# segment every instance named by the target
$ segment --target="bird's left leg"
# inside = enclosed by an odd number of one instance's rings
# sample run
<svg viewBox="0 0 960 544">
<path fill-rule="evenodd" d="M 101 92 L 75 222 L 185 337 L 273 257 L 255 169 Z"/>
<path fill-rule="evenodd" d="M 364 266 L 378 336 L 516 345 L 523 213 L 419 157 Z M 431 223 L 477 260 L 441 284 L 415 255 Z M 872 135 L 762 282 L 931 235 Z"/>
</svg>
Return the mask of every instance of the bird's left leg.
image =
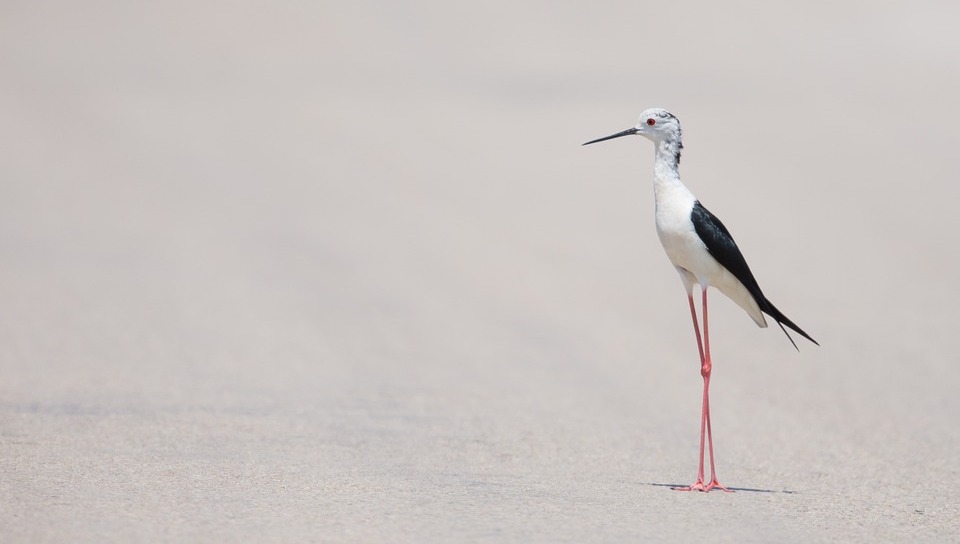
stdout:
<svg viewBox="0 0 960 544">
<path fill-rule="evenodd" d="M 711 481 L 705 486 L 704 491 L 709 491 L 716 488 L 728 492 L 732 492 L 718 482 L 715 469 L 715 463 L 710 416 L 709 401 L 709 383 L 712 370 L 712 363 L 710 353 L 708 323 L 707 298 L 707 286 L 702 286 L 703 341 L 702 362 L 701 373 L 704 381 L 703 402 L 703 408 L 709 452 L 711 471 Z"/>
<path fill-rule="evenodd" d="M 703 394 L 703 399 L 701 415 L 699 460 L 698 475 L 696 482 L 687 487 L 676 487 L 672 489 L 680 491 L 708 491 L 704 484 L 704 458 L 706 425 L 708 425 L 707 416 L 707 392 L 706 387 L 707 381 L 705 381 L 705 388 Z M 705 361 L 705 354 L 693 297 L 691 288 L 689 283 L 685 281 L 688 297 L 688 301 L 699 352 L 702 368 Z"/>
</svg>

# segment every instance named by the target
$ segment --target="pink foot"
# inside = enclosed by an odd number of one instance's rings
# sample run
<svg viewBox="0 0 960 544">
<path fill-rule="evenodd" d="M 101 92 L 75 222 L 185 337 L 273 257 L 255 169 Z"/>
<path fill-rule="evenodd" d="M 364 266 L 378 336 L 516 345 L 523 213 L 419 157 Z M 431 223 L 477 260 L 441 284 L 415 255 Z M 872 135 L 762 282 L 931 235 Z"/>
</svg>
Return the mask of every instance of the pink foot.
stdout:
<svg viewBox="0 0 960 544">
<path fill-rule="evenodd" d="M 689 486 L 685 487 L 674 487 L 671 489 L 678 491 L 699 491 L 703 492 L 707 491 L 703 483 L 702 479 L 698 479 L 695 483 Z"/>
<path fill-rule="evenodd" d="M 732 493 L 735 492 L 723 486 L 714 478 L 711 482 L 705 485 L 701 479 L 689 486 L 683 487 L 674 487 L 671 489 L 678 491 L 693 491 L 708 492 L 714 489 L 718 489 L 728 493 Z"/>
<path fill-rule="evenodd" d="M 706 493 L 713 489 L 719 489 L 725 492 L 730 493 L 735 492 L 723 486 L 718 482 L 716 478 L 715 478 L 703 489 Z"/>
</svg>

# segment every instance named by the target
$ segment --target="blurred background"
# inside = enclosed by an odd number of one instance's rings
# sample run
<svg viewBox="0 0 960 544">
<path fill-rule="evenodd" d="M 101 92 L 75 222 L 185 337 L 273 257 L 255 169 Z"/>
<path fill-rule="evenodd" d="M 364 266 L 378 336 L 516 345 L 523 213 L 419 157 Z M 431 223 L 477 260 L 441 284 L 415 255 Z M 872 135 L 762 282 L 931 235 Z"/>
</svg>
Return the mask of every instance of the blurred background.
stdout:
<svg viewBox="0 0 960 544">
<path fill-rule="evenodd" d="M 952 2 L 713 3 L 425 2 L 5 2 L 0 8 L 0 496 L 0 530 L 13 541 L 133 539 L 382 541 L 683 539 L 695 514 L 714 521 L 719 540 L 950 539 L 960 518 L 956 456 L 959 375 L 954 347 L 960 159 L 953 149 L 960 108 L 960 6 Z M 777 328 L 762 330 L 726 298 L 712 298 L 713 420 L 721 481 L 743 492 L 703 497 L 672 493 L 664 485 L 690 483 L 695 476 L 701 379 L 683 289 L 660 247 L 653 226 L 652 145 L 636 137 L 581 149 L 580 143 L 633 126 L 640 111 L 654 105 L 672 110 L 684 124 L 683 180 L 734 234 L 767 296 L 819 342 L 795 352 Z"/>
</svg>

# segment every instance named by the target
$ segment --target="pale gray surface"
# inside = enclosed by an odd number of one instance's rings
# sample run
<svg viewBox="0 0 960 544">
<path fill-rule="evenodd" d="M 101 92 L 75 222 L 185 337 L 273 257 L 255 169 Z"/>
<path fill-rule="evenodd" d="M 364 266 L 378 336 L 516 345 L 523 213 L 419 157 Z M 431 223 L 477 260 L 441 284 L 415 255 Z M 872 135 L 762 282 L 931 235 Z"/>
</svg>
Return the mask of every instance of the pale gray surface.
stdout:
<svg viewBox="0 0 960 544">
<path fill-rule="evenodd" d="M 3 542 L 266 541 L 386 542 L 689 541 L 703 537 L 716 542 L 957 541 L 960 515 L 960 377 L 956 349 L 960 158 L 956 150 L 960 85 L 960 6 L 950 2 L 773 7 L 768 3 L 534 3 L 357 2 L 291 3 L 99 2 L 9 2 L 0 8 L 0 533 Z M 629 127 L 646 106 L 668 107 L 682 119 L 687 140 L 682 173 L 690 188 L 731 228 L 770 299 L 823 344 L 794 351 L 778 329 L 759 330 L 733 303 L 713 298 L 714 422 L 721 481 L 745 490 L 735 494 L 677 494 L 663 484 L 690 483 L 696 471 L 700 378 L 682 287 L 657 242 L 652 219 L 651 144 L 638 138 L 582 148 L 579 143 Z"/>
</svg>

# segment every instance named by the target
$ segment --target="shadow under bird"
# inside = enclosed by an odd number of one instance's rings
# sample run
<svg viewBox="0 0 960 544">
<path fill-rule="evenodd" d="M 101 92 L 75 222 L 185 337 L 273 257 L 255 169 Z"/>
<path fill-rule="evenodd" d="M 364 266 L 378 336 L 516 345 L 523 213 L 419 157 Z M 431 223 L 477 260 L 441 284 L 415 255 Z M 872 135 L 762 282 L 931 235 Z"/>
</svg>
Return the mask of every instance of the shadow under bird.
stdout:
<svg viewBox="0 0 960 544">
<path fill-rule="evenodd" d="M 771 317 L 781 328 L 796 349 L 796 344 L 787 331 L 787 327 L 815 344 L 819 344 L 771 303 L 762 292 L 733 237 L 720 220 L 703 206 L 681 181 L 678 169 L 683 146 L 680 123 L 676 116 L 660 107 L 643 111 L 636 126 L 615 134 L 584 143 L 586 145 L 631 135 L 640 135 L 653 142 L 655 147 L 654 180 L 656 210 L 655 215 L 658 236 L 670 261 L 675 267 L 686 290 L 700 357 L 703 388 L 701 417 L 699 469 L 697 480 L 689 486 L 673 489 L 691 491 L 730 490 L 719 483 L 716 475 L 709 403 L 709 387 L 712 365 L 709 340 L 707 308 L 707 289 L 712 286 L 738 304 L 761 327 L 768 326 L 764 314 Z M 698 285 L 701 291 L 702 337 L 693 296 L 693 285 Z M 711 480 L 704 483 L 704 460 L 705 438 L 709 448 Z"/>
</svg>

